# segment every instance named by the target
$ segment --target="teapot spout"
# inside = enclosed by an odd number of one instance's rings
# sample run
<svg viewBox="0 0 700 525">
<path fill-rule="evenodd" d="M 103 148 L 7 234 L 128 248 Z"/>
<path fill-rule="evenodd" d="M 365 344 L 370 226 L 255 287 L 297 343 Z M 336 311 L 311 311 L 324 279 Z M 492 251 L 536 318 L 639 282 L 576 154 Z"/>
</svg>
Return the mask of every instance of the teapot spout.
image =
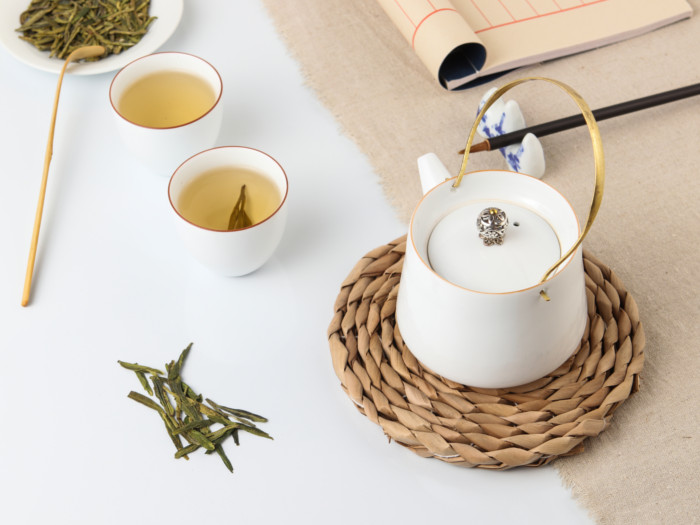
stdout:
<svg viewBox="0 0 700 525">
<path fill-rule="evenodd" d="M 422 156 L 417 159 L 419 173 L 423 194 L 425 194 L 434 187 L 452 176 L 444 165 L 434 153 L 429 153 Z"/>
</svg>

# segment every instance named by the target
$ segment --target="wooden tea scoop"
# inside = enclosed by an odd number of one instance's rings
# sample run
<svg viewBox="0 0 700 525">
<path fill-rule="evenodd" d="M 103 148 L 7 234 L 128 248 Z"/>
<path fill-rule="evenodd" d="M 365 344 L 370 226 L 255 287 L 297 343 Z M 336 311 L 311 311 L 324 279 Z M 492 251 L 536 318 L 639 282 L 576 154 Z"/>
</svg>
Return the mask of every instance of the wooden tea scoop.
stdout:
<svg viewBox="0 0 700 525">
<path fill-rule="evenodd" d="M 71 61 L 87 58 L 99 56 L 105 53 L 105 48 L 98 45 L 96 46 L 87 46 L 81 47 L 75 50 L 67 57 L 63 66 L 58 80 L 50 126 L 48 141 L 45 156 L 43 172 L 33 231 L 26 273 L 23 294 L 21 303 L 25 307 L 29 301 L 34 266 L 45 197 L 50 162 L 52 157 L 53 147 L 53 141 L 57 110 L 61 87 L 66 68 Z"/>
</svg>

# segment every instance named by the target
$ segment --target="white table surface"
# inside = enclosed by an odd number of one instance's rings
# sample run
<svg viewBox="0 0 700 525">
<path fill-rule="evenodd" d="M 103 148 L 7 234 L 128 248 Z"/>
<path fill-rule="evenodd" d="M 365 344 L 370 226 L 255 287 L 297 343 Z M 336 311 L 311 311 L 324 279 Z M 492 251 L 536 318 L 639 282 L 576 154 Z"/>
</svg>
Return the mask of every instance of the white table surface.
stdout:
<svg viewBox="0 0 700 525">
<path fill-rule="evenodd" d="M 260 4 L 246 0 L 186 0 L 182 24 L 160 50 L 186 51 L 206 58 L 218 68 L 224 81 L 225 122 L 217 144 L 254 146 L 269 153 L 285 167 L 290 181 L 288 228 L 279 249 L 264 268 L 244 278 L 216 277 L 185 253 L 173 229 L 166 192 L 167 179 L 150 174 L 130 157 L 115 134 L 107 93 L 113 73 L 64 79 L 31 305 L 22 309 L 20 301 L 57 75 L 32 69 L 0 49 L 0 145 L 2 156 L 0 203 L 0 318 L 2 350 L 0 365 L 0 522 L 5 524 L 208 523 L 592 523 L 550 466 L 501 472 L 463 469 L 420 457 L 386 439 L 380 428 L 357 412 L 333 373 L 326 334 L 341 282 L 364 253 L 403 234 L 407 227 L 395 217 L 368 162 L 310 90 Z M 126 397 L 130 390 L 142 391 L 134 375 L 118 366 L 117 359 L 159 367 L 173 358 L 191 341 L 195 343 L 184 372 L 185 380 L 214 401 L 264 414 L 274 442 L 242 434 L 240 447 L 225 446 L 236 472 L 231 475 L 216 457 L 194 452 L 189 461 L 172 459 L 174 450 L 157 415 Z"/>
</svg>

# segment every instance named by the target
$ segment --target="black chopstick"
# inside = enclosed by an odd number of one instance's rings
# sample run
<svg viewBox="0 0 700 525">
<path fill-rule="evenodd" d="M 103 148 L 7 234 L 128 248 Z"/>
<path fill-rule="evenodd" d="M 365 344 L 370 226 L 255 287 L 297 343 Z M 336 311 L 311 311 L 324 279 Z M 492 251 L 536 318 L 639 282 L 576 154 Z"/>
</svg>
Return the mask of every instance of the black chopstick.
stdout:
<svg viewBox="0 0 700 525">
<path fill-rule="evenodd" d="M 585 121 L 581 113 L 556 120 L 536 125 L 512 132 L 490 138 L 471 147 L 469 152 L 488 151 L 495 150 L 503 147 L 522 142 L 523 137 L 528 133 L 533 133 L 537 138 L 558 132 L 585 125 Z M 700 94 L 700 83 L 695 84 L 601 108 L 592 112 L 596 120 L 599 121 L 683 99 Z M 464 153 L 463 149 L 460 154 Z"/>
</svg>

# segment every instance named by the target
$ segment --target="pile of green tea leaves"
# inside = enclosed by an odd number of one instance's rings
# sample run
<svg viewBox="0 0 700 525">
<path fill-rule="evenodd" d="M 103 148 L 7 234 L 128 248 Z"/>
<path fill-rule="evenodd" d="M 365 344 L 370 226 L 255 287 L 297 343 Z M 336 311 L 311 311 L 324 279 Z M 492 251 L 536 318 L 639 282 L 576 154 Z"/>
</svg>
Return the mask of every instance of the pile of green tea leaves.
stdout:
<svg viewBox="0 0 700 525">
<path fill-rule="evenodd" d="M 157 402 L 152 398 L 131 390 L 128 397 L 156 411 L 163 421 L 169 436 L 176 448 L 175 457 L 189 459 L 188 455 L 201 448 L 208 454 L 214 453 L 218 454 L 229 471 L 233 472 L 233 468 L 222 447 L 223 442 L 230 437 L 239 446 L 239 432 L 243 431 L 264 438 L 273 439 L 270 435 L 255 426 L 254 422 L 267 422 L 266 418 L 244 410 L 231 408 L 220 405 L 207 398 L 203 401 L 203 397 L 182 380 L 181 374 L 183 366 L 192 346 L 191 342 L 182 352 L 177 361 L 165 364 L 166 374 L 157 369 L 133 363 L 118 361 L 121 366 L 135 373 L 144 389 L 150 396 L 155 396 Z"/>
<path fill-rule="evenodd" d="M 15 30 L 23 34 L 19 37 L 29 42 L 40 50 L 50 52 L 50 57 L 65 58 L 79 46 L 102 45 L 107 50 L 103 56 L 86 60 L 95 60 L 112 54 L 116 54 L 135 45 L 143 38 L 155 17 L 149 16 L 149 8 L 150 0 L 31 0 L 30 6 L 20 15 L 20 27 Z"/>
</svg>

